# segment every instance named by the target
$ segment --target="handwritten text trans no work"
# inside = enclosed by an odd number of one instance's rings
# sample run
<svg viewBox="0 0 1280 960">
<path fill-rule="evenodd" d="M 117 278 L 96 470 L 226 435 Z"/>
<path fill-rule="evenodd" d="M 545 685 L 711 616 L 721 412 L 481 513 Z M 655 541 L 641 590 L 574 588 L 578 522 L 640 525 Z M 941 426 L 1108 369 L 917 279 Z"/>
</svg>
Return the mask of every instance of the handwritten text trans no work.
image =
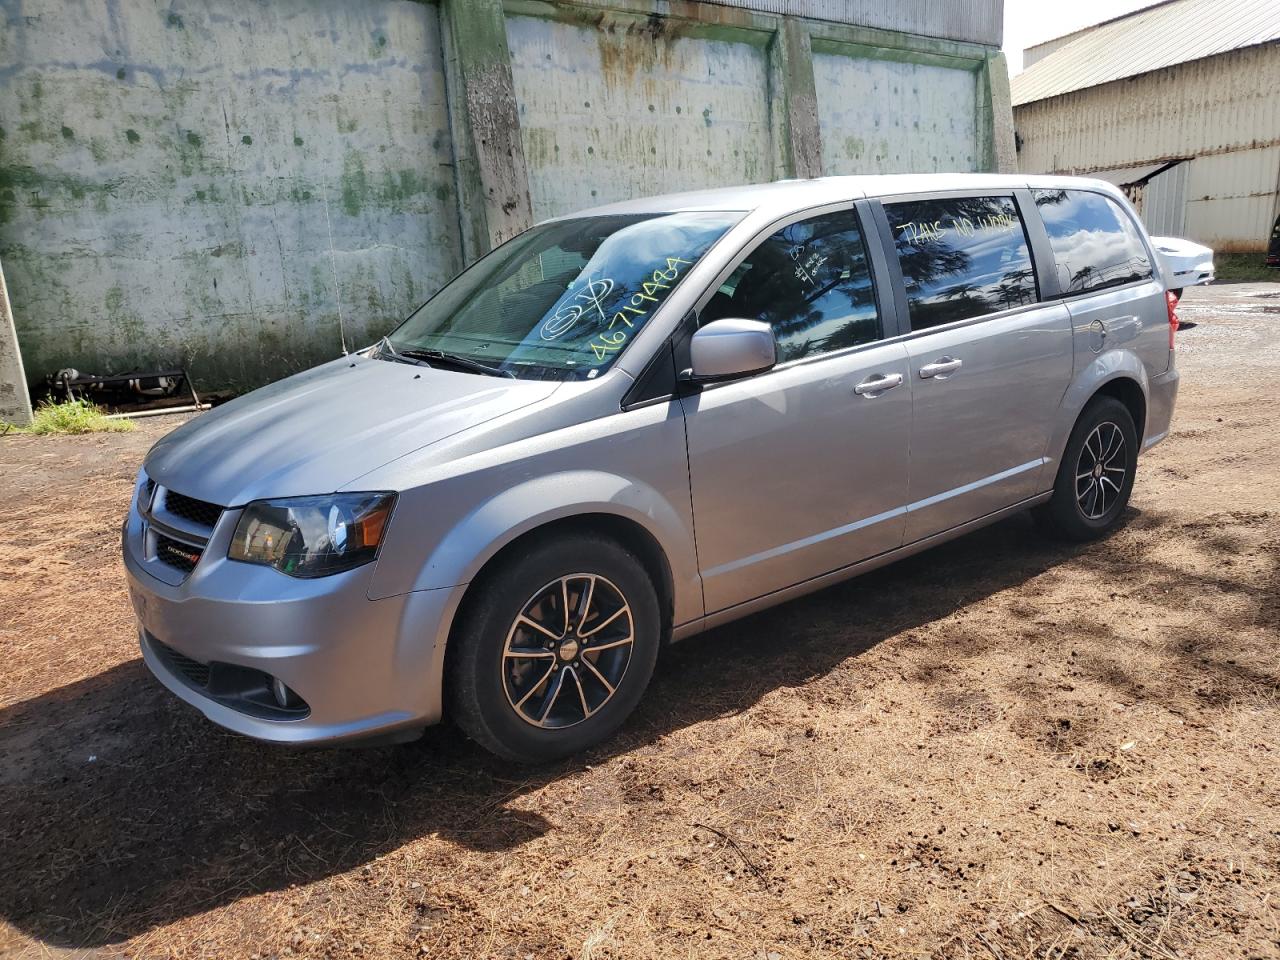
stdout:
<svg viewBox="0 0 1280 960">
<path fill-rule="evenodd" d="M 938 220 L 930 222 L 918 221 L 907 222 L 896 227 L 899 232 L 898 240 L 912 245 L 945 240 L 948 229 L 964 237 L 973 237 L 980 231 L 996 231 L 1005 232 L 1019 228 L 1019 221 L 1014 215 L 998 213 L 987 215 L 980 215 L 974 218 L 964 217 L 953 218 L 948 222 Z"/>
</svg>

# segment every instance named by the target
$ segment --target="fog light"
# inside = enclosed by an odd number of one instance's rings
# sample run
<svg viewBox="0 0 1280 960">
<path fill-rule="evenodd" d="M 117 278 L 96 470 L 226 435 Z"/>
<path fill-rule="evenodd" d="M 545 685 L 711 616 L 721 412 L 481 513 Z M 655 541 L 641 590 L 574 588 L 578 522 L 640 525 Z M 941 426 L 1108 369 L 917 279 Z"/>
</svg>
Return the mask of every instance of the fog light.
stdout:
<svg viewBox="0 0 1280 960">
<path fill-rule="evenodd" d="M 292 709 L 296 704 L 298 699 L 296 695 L 283 681 L 277 678 L 272 678 L 271 683 L 271 691 L 279 707 L 286 709 Z"/>
</svg>

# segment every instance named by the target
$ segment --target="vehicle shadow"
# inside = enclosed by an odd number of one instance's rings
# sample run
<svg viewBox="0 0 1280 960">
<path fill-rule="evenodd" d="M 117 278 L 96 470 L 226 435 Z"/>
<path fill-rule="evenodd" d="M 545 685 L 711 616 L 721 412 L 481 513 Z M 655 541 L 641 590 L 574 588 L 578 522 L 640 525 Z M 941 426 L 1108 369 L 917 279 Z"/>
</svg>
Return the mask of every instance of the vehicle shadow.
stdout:
<svg viewBox="0 0 1280 960">
<path fill-rule="evenodd" d="M 638 713 L 613 740 L 580 758 L 547 768 L 522 770 L 494 760 L 445 725 L 412 745 L 362 750 L 287 750 L 224 734 L 159 687 L 138 659 L 0 711 L 0 863 L 0 916 L 46 944 L 84 948 L 120 942 L 162 925 L 262 892 L 303 884 L 358 867 L 419 837 L 435 834 L 471 851 L 508 851 L 554 828 L 534 811 L 511 809 L 511 800 L 591 764 L 649 746 L 671 731 L 746 709 L 772 690 L 804 684 L 888 639 L 1028 580 L 1071 557 L 1079 549 L 1051 543 L 1037 536 L 1022 515 L 876 572 L 706 634 L 667 650 Z"/>
</svg>

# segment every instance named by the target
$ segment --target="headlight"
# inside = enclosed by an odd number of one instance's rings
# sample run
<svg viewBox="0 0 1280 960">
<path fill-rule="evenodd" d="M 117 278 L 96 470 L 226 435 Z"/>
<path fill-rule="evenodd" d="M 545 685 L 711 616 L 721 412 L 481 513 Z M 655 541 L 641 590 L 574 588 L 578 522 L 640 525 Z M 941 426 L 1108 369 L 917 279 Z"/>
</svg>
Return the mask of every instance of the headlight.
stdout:
<svg viewBox="0 0 1280 960">
<path fill-rule="evenodd" d="M 396 498 L 395 493 L 355 493 L 252 502 L 243 510 L 228 552 L 228 559 L 270 566 L 291 577 L 314 578 L 338 573 L 372 561 L 375 557 Z"/>
</svg>

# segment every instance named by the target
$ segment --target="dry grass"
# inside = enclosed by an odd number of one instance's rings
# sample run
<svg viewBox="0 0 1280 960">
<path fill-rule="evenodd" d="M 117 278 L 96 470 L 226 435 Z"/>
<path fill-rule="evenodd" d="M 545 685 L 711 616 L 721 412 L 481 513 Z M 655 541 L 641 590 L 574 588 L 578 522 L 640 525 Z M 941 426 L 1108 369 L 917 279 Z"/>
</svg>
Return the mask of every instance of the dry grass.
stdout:
<svg viewBox="0 0 1280 960">
<path fill-rule="evenodd" d="M 492 761 L 443 727 L 410 747 L 360 751 L 280 751 L 220 733 L 157 688 L 138 662 L 116 554 L 117 522 L 128 496 L 131 465 L 154 435 L 60 441 L 58 465 L 0 464 L 0 541 L 3 671 L 0 680 L 0 954 L 39 955 L 48 947 L 153 957 L 781 958 L 811 957 L 1066 958 L 1239 958 L 1280 956 L 1280 496 L 1280 403 L 1249 377 L 1224 392 L 1197 387 L 1216 370 L 1189 349 L 1178 433 L 1145 461 L 1127 526 L 1105 542 L 1076 549 L 1044 543 L 1018 518 L 909 561 L 670 650 L 638 715 L 615 741 L 575 762 L 532 773 Z M 104 475 L 52 483 L 87 441 Z"/>
</svg>

